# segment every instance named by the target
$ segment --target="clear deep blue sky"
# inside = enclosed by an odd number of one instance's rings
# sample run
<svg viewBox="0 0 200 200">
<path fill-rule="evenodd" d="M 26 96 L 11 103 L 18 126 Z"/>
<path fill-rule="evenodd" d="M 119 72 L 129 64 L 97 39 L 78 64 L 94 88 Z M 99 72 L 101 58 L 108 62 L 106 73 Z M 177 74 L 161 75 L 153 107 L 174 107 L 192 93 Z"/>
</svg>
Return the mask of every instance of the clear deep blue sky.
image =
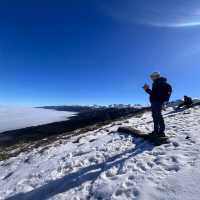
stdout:
<svg viewBox="0 0 200 200">
<path fill-rule="evenodd" d="M 169 3 L 160 4 L 158 0 L 151 1 L 147 0 L 123 1 L 115 0 L 72 0 L 59 1 L 31 0 L 27 1 L 17 0 L 0 1 L 0 104 L 41 105 L 80 104 L 147 103 L 148 97 L 141 88 L 145 82 L 150 83 L 148 76 L 153 71 L 160 71 L 174 87 L 173 99 L 180 98 L 185 94 L 196 97 L 200 96 L 200 21 L 200 2 L 193 0 L 189 5 L 180 0 L 166 1 Z"/>
</svg>

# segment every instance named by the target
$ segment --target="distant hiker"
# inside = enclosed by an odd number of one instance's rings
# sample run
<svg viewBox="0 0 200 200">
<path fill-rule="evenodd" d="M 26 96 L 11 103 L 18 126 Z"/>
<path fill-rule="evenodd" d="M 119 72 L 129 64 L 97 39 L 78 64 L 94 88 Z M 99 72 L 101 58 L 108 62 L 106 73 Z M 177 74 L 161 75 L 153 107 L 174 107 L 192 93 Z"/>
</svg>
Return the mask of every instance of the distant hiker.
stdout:
<svg viewBox="0 0 200 200">
<path fill-rule="evenodd" d="M 169 101 L 172 91 L 172 87 L 167 83 L 167 79 L 161 76 L 159 72 L 155 72 L 150 75 L 153 82 L 152 87 L 152 89 L 150 89 L 149 85 L 145 84 L 143 87 L 144 90 L 150 95 L 150 99 L 152 111 L 152 115 L 154 124 L 154 131 L 150 134 L 153 136 L 165 137 L 165 125 L 164 120 L 162 114 L 162 110 L 164 103 Z"/>
<path fill-rule="evenodd" d="M 192 98 L 185 95 L 184 98 L 184 99 L 183 103 L 179 104 L 180 105 L 176 108 L 177 110 L 183 107 L 184 109 L 184 107 L 189 108 L 191 107 L 193 103 Z"/>
</svg>

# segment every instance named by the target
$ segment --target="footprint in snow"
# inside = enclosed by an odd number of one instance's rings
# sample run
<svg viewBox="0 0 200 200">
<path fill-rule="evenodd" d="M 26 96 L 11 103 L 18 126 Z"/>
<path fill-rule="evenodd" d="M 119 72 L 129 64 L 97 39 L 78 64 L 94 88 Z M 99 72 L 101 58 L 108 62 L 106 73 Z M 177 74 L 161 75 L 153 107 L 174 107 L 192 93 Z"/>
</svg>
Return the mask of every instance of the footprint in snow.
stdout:
<svg viewBox="0 0 200 200">
<path fill-rule="evenodd" d="M 130 175 L 128 178 L 128 180 L 132 181 L 136 178 L 132 175 Z"/>
</svg>

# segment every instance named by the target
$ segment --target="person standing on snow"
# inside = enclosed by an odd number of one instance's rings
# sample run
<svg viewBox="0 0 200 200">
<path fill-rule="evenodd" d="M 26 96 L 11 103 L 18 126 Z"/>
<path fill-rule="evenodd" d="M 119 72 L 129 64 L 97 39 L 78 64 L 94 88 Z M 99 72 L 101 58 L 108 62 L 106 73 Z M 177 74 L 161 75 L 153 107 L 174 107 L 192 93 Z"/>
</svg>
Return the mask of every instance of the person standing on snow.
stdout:
<svg viewBox="0 0 200 200">
<path fill-rule="evenodd" d="M 143 87 L 143 88 L 150 96 L 150 101 L 152 110 L 152 114 L 154 125 L 154 130 L 151 134 L 152 136 L 165 137 L 165 124 L 164 119 L 162 115 L 162 110 L 164 103 L 169 101 L 172 91 L 172 87 L 167 83 L 167 79 L 161 76 L 159 72 L 153 72 L 150 77 L 153 82 L 152 87 L 152 89 L 150 89 L 149 85 L 145 84 Z"/>
</svg>

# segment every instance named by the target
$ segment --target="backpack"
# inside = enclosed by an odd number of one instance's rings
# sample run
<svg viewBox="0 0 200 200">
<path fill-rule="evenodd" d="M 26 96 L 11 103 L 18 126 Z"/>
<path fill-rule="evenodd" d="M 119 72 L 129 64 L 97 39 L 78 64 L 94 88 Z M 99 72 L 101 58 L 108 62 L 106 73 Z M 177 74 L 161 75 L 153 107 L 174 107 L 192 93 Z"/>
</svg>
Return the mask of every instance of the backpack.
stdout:
<svg viewBox="0 0 200 200">
<path fill-rule="evenodd" d="M 172 87 L 169 83 L 165 83 L 164 85 L 163 92 L 163 100 L 167 102 L 169 101 L 172 93 Z"/>
</svg>

